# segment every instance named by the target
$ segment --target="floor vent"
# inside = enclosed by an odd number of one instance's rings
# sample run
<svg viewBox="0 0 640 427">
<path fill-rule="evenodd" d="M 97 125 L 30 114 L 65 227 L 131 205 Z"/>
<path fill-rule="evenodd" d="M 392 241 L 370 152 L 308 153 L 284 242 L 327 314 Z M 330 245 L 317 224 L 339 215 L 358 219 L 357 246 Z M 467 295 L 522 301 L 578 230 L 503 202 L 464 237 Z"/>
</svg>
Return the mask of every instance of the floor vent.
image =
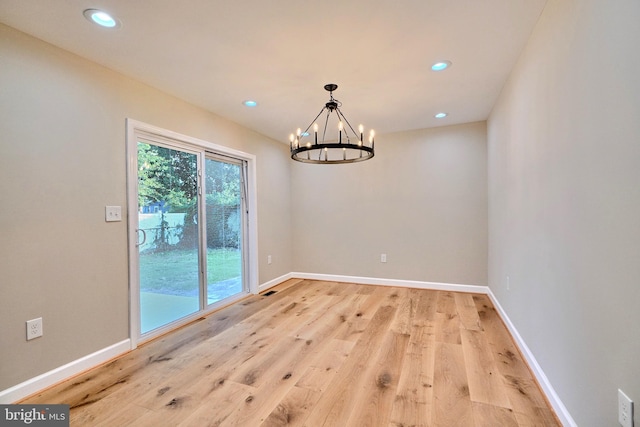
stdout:
<svg viewBox="0 0 640 427">
<path fill-rule="evenodd" d="M 263 296 L 269 296 L 274 294 L 278 291 L 270 290 L 272 291 L 269 291 L 263 294 Z"/>
</svg>

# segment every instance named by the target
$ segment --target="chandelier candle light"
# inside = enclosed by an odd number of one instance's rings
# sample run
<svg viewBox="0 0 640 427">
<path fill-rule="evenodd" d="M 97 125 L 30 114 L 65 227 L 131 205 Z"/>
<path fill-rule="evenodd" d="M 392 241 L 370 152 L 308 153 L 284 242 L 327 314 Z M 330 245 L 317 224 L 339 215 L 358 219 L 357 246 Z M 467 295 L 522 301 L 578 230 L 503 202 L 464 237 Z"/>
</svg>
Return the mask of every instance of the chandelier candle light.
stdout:
<svg viewBox="0 0 640 427">
<path fill-rule="evenodd" d="M 328 164 L 337 164 L 357 162 L 367 160 L 374 157 L 374 130 L 370 131 L 368 142 L 363 139 L 364 129 L 360 124 L 358 134 L 351 125 L 340 109 L 342 103 L 334 98 L 332 93 L 339 87 L 335 84 L 328 84 L 323 87 L 330 93 L 330 99 L 311 123 L 303 132 L 299 127 L 295 134 L 290 134 L 290 141 L 291 159 L 305 163 Z M 338 122 L 337 127 L 338 132 L 337 137 L 327 139 L 327 130 L 331 119 Z M 325 113 L 324 126 L 320 140 L 318 136 L 319 127 L 316 121 Z M 308 132 L 313 126 L 313 136 Z"/>
</svg>

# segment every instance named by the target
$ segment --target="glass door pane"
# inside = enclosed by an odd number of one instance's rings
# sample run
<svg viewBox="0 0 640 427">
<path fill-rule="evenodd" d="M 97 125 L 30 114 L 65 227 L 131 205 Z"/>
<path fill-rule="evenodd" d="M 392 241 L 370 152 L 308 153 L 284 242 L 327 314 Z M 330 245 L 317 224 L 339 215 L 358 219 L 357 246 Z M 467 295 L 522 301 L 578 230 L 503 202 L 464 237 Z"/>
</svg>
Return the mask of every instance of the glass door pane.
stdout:
<svg viewBox="0 0 640 427">
<path fill-rule="evenodd" d="M 206 157 L 205 163 L 206 212 L 207 284 L 207 304 L 213 304 L 243 291 L 243 255 L 242 174 L 242 164 L 232 163 L 223 160 Z"/>
<path fill-rule="evenodd" d="M 141 335 L 198 311 L 200 306 L 199 243 L 198 218 L 198 154 L 173 149 L 139 141 L 138 146 L 138 225 L 140 232 L 139 258 L 140 312 Z"/>
</svg>

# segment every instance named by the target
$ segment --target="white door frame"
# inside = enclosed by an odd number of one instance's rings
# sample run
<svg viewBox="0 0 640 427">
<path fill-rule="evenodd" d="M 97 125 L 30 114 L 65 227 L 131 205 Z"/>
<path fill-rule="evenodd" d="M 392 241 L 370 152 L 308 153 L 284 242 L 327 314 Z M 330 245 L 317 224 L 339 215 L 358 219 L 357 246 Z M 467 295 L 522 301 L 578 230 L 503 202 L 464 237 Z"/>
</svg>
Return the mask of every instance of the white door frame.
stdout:
<svg viewBox="0 0 640 427">
<path fill-rule="evenodd" d="M 137 140 L 139 134 L 153 135 L 161 139 L 167 139 L 181 143 L 192 149 L 215 153 L 239 159 L 246 162 L 247 173 L 246 204 L 248 210 L 246 231 L 248 244 L 245 254 L 247 258 L 246 263 L 247 281 L 250 293 L 258 294 L 258 252 L 256 174 L 256 155 L 247 153 L 157 127 L 127 117 L 126 122 L 127 132 L 126 136 L 127 174 L 127 214 L 128 236 L 129 266 L 129 333 L 131 344 L 131 349 L 135 349 L 141 341 L 139 333 L 140 329 L 140 296 L 138 242 L 138 198 L 137 189 L 138 185 Z M 179 324 L 185 324 L 202 316 L 204 312 L 200 311 L 180 320 Z M 215 306 L 208 311 L 205 304 L 205 313 L 215 310 Z M 178 324 L 173 322 L 170 328 L 175 328 Z"/>
</svg>

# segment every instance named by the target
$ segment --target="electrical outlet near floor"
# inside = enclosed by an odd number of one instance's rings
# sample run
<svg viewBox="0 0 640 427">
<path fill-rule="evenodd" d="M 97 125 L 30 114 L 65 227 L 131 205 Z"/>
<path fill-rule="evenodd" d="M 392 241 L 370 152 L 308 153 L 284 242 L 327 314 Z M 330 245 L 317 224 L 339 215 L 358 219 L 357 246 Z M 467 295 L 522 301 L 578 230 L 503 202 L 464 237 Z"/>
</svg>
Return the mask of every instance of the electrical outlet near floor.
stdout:
<svg viewBox="0 0 640 427">
<path fill-rule="evenodd" d="M 30 340 L 39 337 L 43 336 L 43 332 L 42 317 L 26 321 L 26 336 L 27 340 Z"/>
<path fill-rule="evenodd" d="M 618 420 L 619 424 L 623 427 L 633 427 L 633 402 L 623 391 L 619 389 L 618 392 Z"/>
</svg>

